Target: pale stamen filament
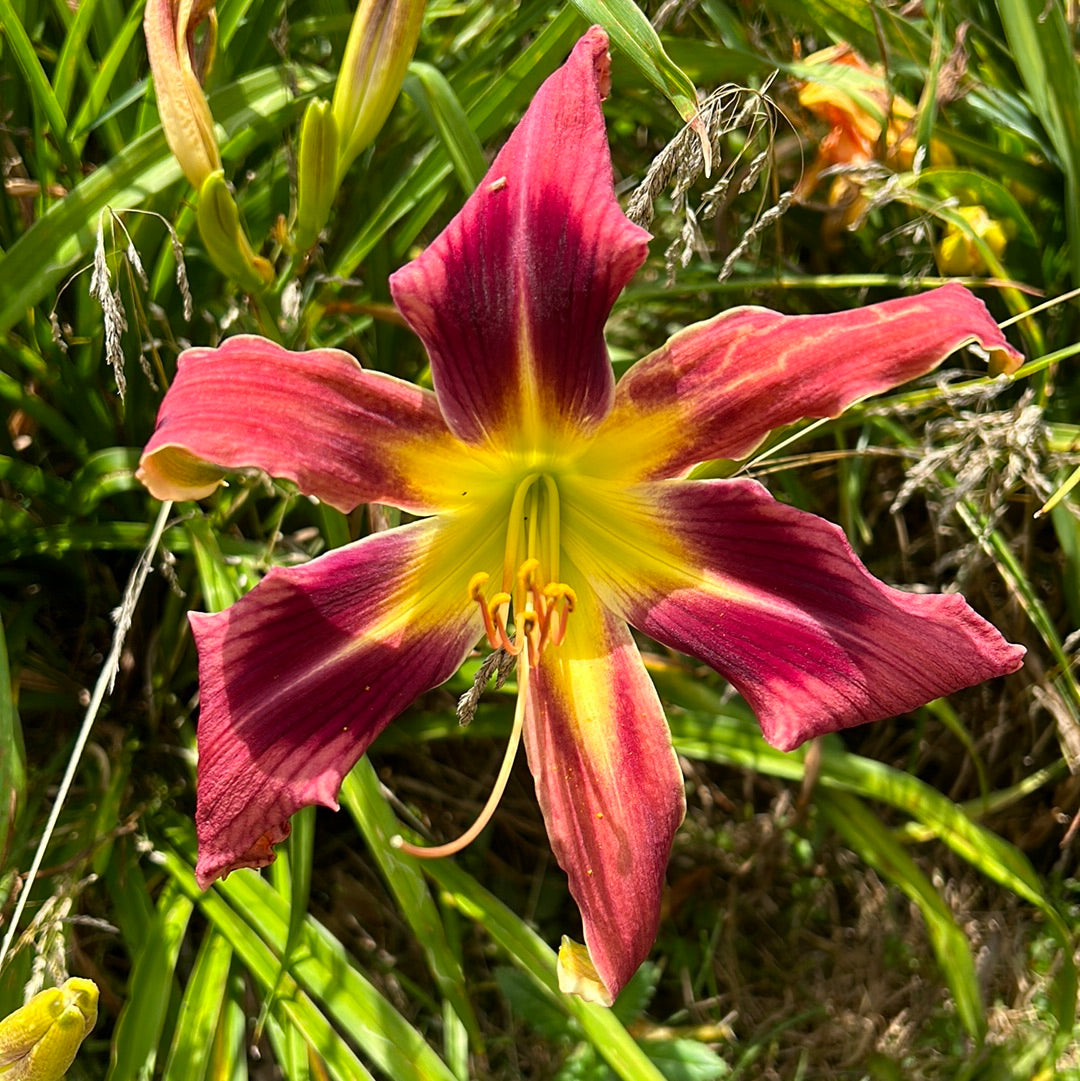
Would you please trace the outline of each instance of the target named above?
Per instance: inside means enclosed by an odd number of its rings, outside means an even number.
[[[504,550],[503,575],[502,589],[508,593],[512,586],[512,568],[519,566],[523,558],[519,550],[521,539],[521,528],[525,513],[525,501],[530,494],[539,475],[534,473],[526,476],[518,485],[513,495]]]
[[[389,844],[394,848],[416,857],[430,859],[454,855],[476,839],[489,822],[503,794],[514,763],[520,742],[524,721],[529,675],[531,665],[530,661],[518,661],[518,692],[513,725],[505,756],[493,789],[482,811],[471,827],[456,840],[437,846],[424,846],[412,844],[399,835],[391,836]]]
[[[543,478],[547,500],[545,520],[547,525],[547,555],[548,561],[547,572],[549,581],[558,581],[560,569],[559,563],[560,547],[560,502],[558,488],[554,478],[545,473]]]

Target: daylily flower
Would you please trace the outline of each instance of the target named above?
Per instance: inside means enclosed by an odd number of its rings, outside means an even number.
[[[209,496],[228,470],[257,467],[344,511],[366,502],[390,503],[419,518],[294,567],[275,570],[223,614],[191,616],[200,662],[197,878],[204,887],[233,868],[265,866],[298,807],[335,804],[341,779],[386,725],[419,695],[452,675],[481,639],[518,657],[514,742],[521,732],[551,842],[581,912],[587,949],[563,947],[562,986],[609,1003],[649,951],[657,930],[665,867],[684,809],[683,782],[662,709],[629,627],[713,666],[749,701],[770,743],[788,750],[815,736],[893,715],[1020,666],[1023,649],[1009,644],[958,595],[915,595],[890,588],[868,574],[836,526],[776,501],[755,480],[687,480],[701,460],[743,458],[774,429],[801,418],[835,416],[854,401],[927,372],[964,343],[976,342],[1008,369],[1021,360],[977,299],[958,285],[837,314],[788,317],[759,307],[741,307],[685,329],[615,382],[602,335],[610,307],[646,257],[649,235],[624,217],[616,200],[600,102],[610,89],[607,37],[594,26],[539,92],[477,190],[437,240],[390,279],[394,300],[430,356],[434,393],[371,370],[336,349],[296,353],[251,335],[184,352],[139,472],[159,499]]]
[[[212,40],[216,35],[216,14],[213,0],[148,0],[144,16],[144,28],[148,55],[154,79],[158,110],[166,140],[189,182],[198,190],[213,171],[221,169],[221,162],[214,130],[214,122],[196,70],[194,31],[207,18]]]
[[[824,174],[838,166],[855,170],[879,161],[896,172],[911,170],[917,147],[915,136],[915,108],[905,97],[891,92],[881,64],[870,65],[850,45],[843,43],[814,52],[801,63],[802,70],[815,75],[800,83],[796,95],[801,106],[830,127],[818,144],[816,156],[796,187],[797,198],[809,198]],[[832,234],[857,222],[868,202],[862,192],[866,179],[851,170],[834,175],[828,194],[829,215],[828,232]],[[954,161],[951,152],[939,139],[930,141],[930,162],[941,166]]]

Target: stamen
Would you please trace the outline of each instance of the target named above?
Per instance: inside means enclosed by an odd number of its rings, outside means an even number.
[[[502,589],[507,592],[512,588],[511,568],[518,566],[524,553],[518,553],[521,540],[521,529],[524,517],[526,497],[530,494],[539,474],[531,472],[517,484],[512,501],[504,550],[503,577]]]
[[[496,630],[496,640],[491,643],[494,647],[503,649],[515,656],[521,651],[522,645],[510,639],[507,627],[507,618],[511,601],[510,593],[500,592],[492,597],[487,610]]]
[[[530,662],[518,662],[518,693],[512,730],[505,755],[494,787],[482,811],[472,826],[455,841],[436,846],[425,846],[412,844],[399,835],[395,835],[390,838],[391,847],[418,858],[430,859],[453,855],[460,851],[478,837],[490,820],[503,794],[511,772],[520,742],[525,714],[525,703],[527,698]]]
[[[549,580],[557,581],[559,577],[560,531],[560,503],[558,487],[553,477],[545,473],[543,477],[547,497],[546,516],[546,521],[548,529],[547,546],[549,565],[547,569]]]
[[[548,639],[554,646],[559,647],[565,639],[569,621],[568,617],[574,610],[576,606],[576,595],[573,589],[564,583],[553,583],[544,588],[545,596],[551,599],[548,615],[549,624]]]
[[[485,634],[489,643],[494,650],[500,648],[500,642],[490,609],[483,595],[483,589],[490,577],[486,572],[477,572],[470,580],[468,590],[470,598],[479,604],[484,624]]]

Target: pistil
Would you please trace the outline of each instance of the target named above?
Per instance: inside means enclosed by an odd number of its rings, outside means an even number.
[[[485,571],[474,574],[468,584],[468,597],[480,607],[486,637],[492,649],[503,650],[517,658],[517,698],[512,729],[507,749],[492,791],[475,822],[455,841],[429,847],[412,844],[397,834],[390,839],[391,846],[419,858],[435,858],[455,854],[472,842],[487,825],[505,790],[521,739],[531,671],[538,666],[546,645],[560,646],[565,638],[569,617],[576,604],[576,596],[571,586],[558,580],[560,539],[559,493],[555,479],[546,474],[530,473],[517,484],[512,499],[505,544],[502,589],[488,597],[485,592],[491,577]],[[512,637],[507,622],[513,612],[514,633]]]
[[[518,660],[518,693],[513,724],[507,748],[497,779],[484,807],[470,828],[455,840],[441,845],[433,846],[424,846],[412,844],[399,835],[392,836],[389,842],[392,847],[415,857],[427,859],[439,858],[456,854],[478,837],[490,820],[502,797],[514,763],[522,734],[531,664]]]

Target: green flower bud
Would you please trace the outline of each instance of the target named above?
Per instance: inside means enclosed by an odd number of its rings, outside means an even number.
[[[248,292],[263,293],[273,280],[273,268],[265,258],[255,255],[240,223],[238,209],[234,199],[225,182],[223,173],[219,170],[210,174],[202,184],[197,209],[197,221],[200,234],[209,256],[218,269]]]
[[[333,98],[332,108],[341,144],[337,175],[338,182],[358,153],[371,143],[383,124],[397,98],[419,35],[424,9],[423,0],[360,0],[351,28]]]
[[[298,251],[305,252],[317,241],[321,230],[326,223],[337,188],[336,182],[339,142],[337,125],[329,103],[320,99],[313,99],[308,106],[300,132],[297,167],[298,177],[297,218],[294,242]]]

